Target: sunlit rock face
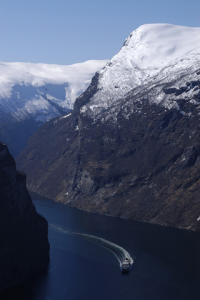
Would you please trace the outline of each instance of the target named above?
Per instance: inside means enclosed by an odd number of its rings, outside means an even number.
[[[0,229],[0,284],[0,290],[2,290],[20,283],[35,273],[43,269],[48,265],[49,257],[48,226],[47,221],[37,213],[26,188],[26,175],[22,172],[16,171],[16,166],[13,158],[10,154],[6,145],[1,143],[0,144]]]
[[[17,159],[21,169],[25,170],[29,175],[28,184],[30,189],[37,192],[81,209],[167,225],[188,228],[199,228],[199,200],[200,182],[199,178],[200,166],[199,162],[200,148],[199,116],[200,106],[200,44],[199,40],[200,28],[189,28],[166,24],[142,25],[128,37],[119,53],[111,59],[103,69],[94,76],[90,85],[84,93],[77,98],[74,107],[74,111],[63,119],[58,118],[49,122],[30,139],[28,146]],[[45,171],[41,171],[39,165],[42,160]]]

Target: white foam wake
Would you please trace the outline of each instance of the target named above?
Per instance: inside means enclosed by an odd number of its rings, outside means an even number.
[[[78,232],[71,230],[68,229],[62,226],[60,226],[53,224],[49,224],[49,228],[52,230],[63,233],[68,235],[77,236],[83,238],[87,240],[95,243],[105,248],[114,254],[117,259],[118,259],[120,266],[121,266],[123,259],[126,258],[130,259],[131,264],[135,263],[134,262],[134,260],[126,250],[120,246],[102,238],[95,236]]]

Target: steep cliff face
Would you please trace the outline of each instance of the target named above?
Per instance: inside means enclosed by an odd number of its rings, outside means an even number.
[[[101,71],[96,74],[87,90],[76,100],[73,112],[65,119],[56,119],[48,124],[35,134],[30,140],[28,146],[20,155],[17,160],[20,167],[28,173],[28,185],[31,190],[63,202],[81,209],[161,224],[186,228],[199,228],[200,205],[199,201],[200,191],[200,143],[199,119],[200,99],[200,45],[198,37],[200,28],[191,29],[165,24],[163,25],[146,25],[141,27],[129,36],[121,50]],[[39,164],[42,160],[42,172]],[[45,141],[42,140],[45,131]],[[56,168],[55,174],[52,165]],[[36,176],[39,169],[40,175]],[[43,183],[45,179],[45,190]]]
[[[189,98],[187,101],[184,97],[178,101],[180,109],[173,108],[168,109],[150,102],[151,92],[151,87],[148,91],[149,99],[145,98],[146,90],[135,95],[135,91],[105,112],[101,116],[97,121],[81,114],[73,113],[65,119],[55,119],[45,125],[30,139],[28,146],[17,159],[20,167],[28,173],[28,185],[31,190],[78,208],[90,211],[97,212],[167,225],[188,228],[199,228],[197,220],[200,214],[199,198],[200,194],[200,166],[199,162],[200,150],[199,105],[192,104]],[[166,94],[173,90],[176,93],[168,82],[162,88]],[[198,94],[195,98],[198,104],[200,99]],[[196,86],[200,87],[200,81]]]
[[[46,220],[36,212],[26,188],[26,177],[22,172],[16,171],[15,163],[13,158],[10,154],[6,145],[0,143],[0,237],[1,241],[0,246],[0,290],[18,284],[36,272],[47,266],[49,259],[48,225]]]

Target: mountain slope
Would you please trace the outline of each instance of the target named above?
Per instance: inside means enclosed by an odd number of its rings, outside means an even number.
[[[28,146],[20,155],[17,160],[19,167],[28,173],[28,185],[31,190],[63,202],[81,209],[167,225],[199,229],[200,206],[199,202],[200,184],[199,172],[200,146],[199,116],[200,102],[200,57],[199,28],[187,28],[178,26],[161,24],[143,26],[131,34],[118,54],[101,71],[96,74],[87,90],[76,100],[73,112],[65,119],[56,119],[45,125],[44,129],[46,143],[42,141],[42,128],[30,140]],[[52,139],[46,138],[59,131],[59,147],[54,144]],[[139,52],[144,54],[143,60],[139,62],[136,56]],[[143,45],[138,50],[134,48],[138,39]],[[146,45],[147,41],[151,42],[150,49],[146,52]],[[156,51],[162,46],[162,52],[159,56]],[[42,163],[44,171],[39,170],[40,161]],[[175,50],[170,51],[169,46]]]
[[[12,153],[16,155],[26,144],[27,140],[38,127],[51,119],[64,114],[73,108],[74,101],[89,85],[92,77],[96,71],[100,69],[105,65],[106,61],[93,61],[95,60],[68,66],[40,64],[22,63],[0,63],[0,139],[6,141],[10,147]]]

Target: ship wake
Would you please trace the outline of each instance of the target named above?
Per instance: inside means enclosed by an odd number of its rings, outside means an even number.
[[[68,235],[75,236],[82,238],[91,242],[93,242],[103,247],[113,253],[119,262],[120,266],[121,266],[122,263],[124,258],[128,258],[130,260],[131,266],[134,262],[134,260],[126,250],[122,247],[116,244],[102,238],[92,235],[86,234],[68,229],[63,226],[59,226],[54,224],[49,224],[49,229]]]

